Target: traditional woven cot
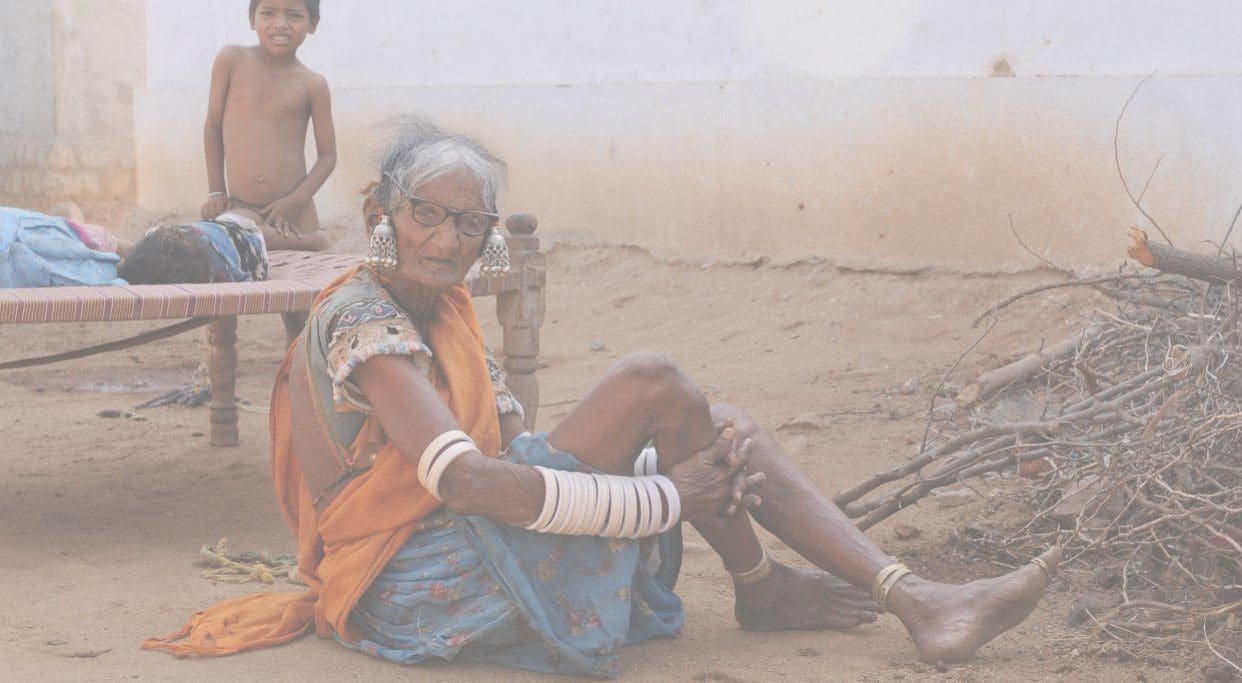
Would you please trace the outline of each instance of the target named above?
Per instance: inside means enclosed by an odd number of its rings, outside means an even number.
[[[352,254],[276,250],[269,252],[269,275],[266,281],[241,283],[0,289],[0,325],[16,324],[187,319],[191,320],[144,337],[150,341],[206,324],[208,328],[209,376],[212,399],[210,410],[210,443],[215,446],[235,446],[238,442],[238,412],[235,396],[238,316],[271,313],[288,314],[308,311],[320,291],[342,272],[360,262],[360,257]],[[528,428],[533,426],[538,406],[537,360],[544,305],[545,270],[533,215],[518,214],[506,219],[513,272],[495,277],[480,277],[475,269],[466,277],[473,297],[496,296],[497,315],[502,327],[506,384],[524,408]],[[87,354],[71,353],[59,356],[65,359]],[[97,349],[122,348],[117,344],[107,344]]]

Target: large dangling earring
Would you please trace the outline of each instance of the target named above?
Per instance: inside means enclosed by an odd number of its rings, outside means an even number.
[[[497,277],[508,273],[512,270],[509,251],[504,237],[499,229],[493,228],[485,241],[481,258],[480,271],[482,275],[489,277]]]
[[[381,282],[388,283],[395,273],[398,262],[398,256],[393,229],[388,218],[385,214],[373,229],[368,244],[365,263]]]

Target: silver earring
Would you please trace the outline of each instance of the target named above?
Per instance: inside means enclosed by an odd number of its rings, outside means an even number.
[[[395,273],[398,262],[398,255],[392,227],[387,216],[381,216],[380,221],[373,229],[369,240],[365,259],[365,263],[378,278],[383,282],[389,281]]]
[[[480,271],[482,275],[489,277],[496,277],[508,273],[512,270],[509,251],[504,237],[499,230],[493,229],[485,241],[481,258]]]

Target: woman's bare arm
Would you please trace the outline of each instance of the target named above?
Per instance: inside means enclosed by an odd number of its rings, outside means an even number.
[[[398,356],[378,356],[365,361],[353,374],[368,398],[390,440],[404,457],[416,466],[427,444],[446,431],[459,427],[422,370],[409,358]],[[457,514],[478,514],[508,525],[525,526],[532,524],[544,509],[544,477],[533,467],[470,454],[457,458],[446,470],[438,485],[445,505]],[[719,517],[731,499],[743,509],[753,505],[744,501],[745,487],[734,481],[746,468],[746,457],[732,457],[737,448],[730,428],[717,433],[716,440],[706,448],[672,465],[666,473],[679,493],[682,519],[693,521]],[[751,483],[750,488],[762,482],[761,478]]]
[[[416,465],[427,445],[443,432],[460,427],[422,370],[408,358],[397,356],[378,356],[365,361],[354,371],[353,376],[374,409],[388,437],[402,455]],[[446,507],[459,514],[478,514],[509,525],[524,526],[533,522],[542,510],[544,498],[543,478],[534,468],[475,455],[466,455],[453,462],[439,483]]]
[[[508,446],[514,438],[523,433],[526,429],[521,417],[515,412],[511,412],[500,415],[500,424],[502,447],[507,450]]]

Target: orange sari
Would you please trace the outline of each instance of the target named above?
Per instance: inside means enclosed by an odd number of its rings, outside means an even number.
[[[289,383],[293,356],[303,349],[301,338],[291,346],[280,369],[272,395],[270,421],[273,477],[277,501],[286,521],[298,538],[298,570],[308,586],[307,592],[258,594],[224,601],[194,615],[182,630],[143,641],[142,648],[167,651],[178,657],[219,656],[286,643],[307,633],[313,623],[319,636],[327,638],[336,633],[351,641],[360,637],[350,623],[350,614],[365,590],[412,533],[417,522],[441,504],[418,483],[415,466],[390,443],[383,443],[371,468],[348,483],[321,516],[317,513],[293,450]],[[427,328],[428,345],[437,350],[432,369],[432,383],[459,423],[485,455],[495,457],[502,446],[495,398],[487,370],[482,337],[467,286],[462,284],[442,294]],[[316,301],[317,307],[357,273],[356,268],[341,276],[322,292]],[[377,418],[371,415],[355,443],[356,451],[369,434],[381,434]]]

